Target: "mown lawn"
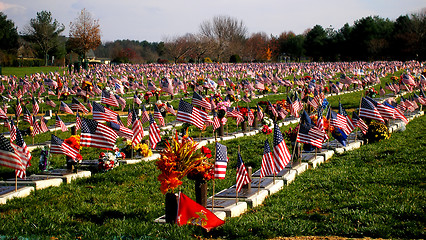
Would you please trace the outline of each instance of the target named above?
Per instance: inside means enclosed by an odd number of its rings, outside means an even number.
[[[424,190],[425,175],[426,117],[424,116],[409,123],[406,131],[393,134],[390,140],[364,146],[360,149],[335,157],[315,170],[309,170],[300,176],[289,186],[267,199],[262,206],[252,209],[239,217],[227,219],[225,225],[208,233],[196,226],[179,227],[154,223],[153,220],[163,214],[164,197],[159,190],[159,182],[155,179],[159,172],[152,161],[138,164],[122,166],[104,174],[96,174],[90,178],[76,181],[70,184],[38,191],[27,198],[13,200],[0,207],[0,234],[13,237],[21,236],[47,238],[72,239],[79,236],[85,239],[130,239],[134,238],[149,239],[191,239],[197,236],[227,239],[261,239],[282,236],[310,236],[314,235],[331,236],[389,238],[424,238],[425,213],[424,209],[426,196]],[[265,135],[244,138],[247,145],[254,144],[252,149],[242,148],[244,161],[255,167],[260,165],[261,142],[265,139]],[[216,180],[216,191],[235,183],[235,148],[244,139],[236,139],[225,143],[230,149],[230,161],[226,180]],[[193,181],[185,180],[182,189],[190,197],[194,198]]]

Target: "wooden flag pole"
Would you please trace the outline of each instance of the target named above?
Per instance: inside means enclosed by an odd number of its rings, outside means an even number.
[[[17,192],[17,178],[16,169],[15,172],[15,192]]]
[[[211,209],[213,213],[214,203],[215,187],[215,179],[213,176],[212,183],[213,184],[212,189],[213,193],[212,194],[212,204]],[[215,143],[215,163],[217,159],[217,133],[214,133]]]
[[[364,94],[362,93],[360,101],[358,115],[358,119],[360,119],[359,115],[362,102],[362,99]],[[357,138],[357,133],[355,130],[355,138],[354,142],[356,142]],[[359,126],[358,128],[360,129]]]
[[[236,187],[236,206],[238,203],[238,192]],[[240,145],[238,145],[238,153],[240,153]]]

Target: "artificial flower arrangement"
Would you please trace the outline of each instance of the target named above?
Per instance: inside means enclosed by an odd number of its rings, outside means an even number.
[[[132,142],[131,140],[127,140],[125,144],[127,144],[121,150],[124,154],[124,156],[131,156],[133,150],[133,156],[135,156],[148,157],[152,155],[152,152],[148,145],[144,143],[139,143],[134,146],[133,147]]]
[[[372,87],[368,89],[367,89],[365,93],[365,95],[373,98],[379,93]]]
[[[225,116],[226,112],[228,107],[230,107],[230,103],[227,101],[221,101],[223,102],[218,102],[216,106],[217,106],[218,112],[218,118],[221,119]]]
[[[268,134],[272,133],[272,129],[269,128],[268,125],[263,125],[262,132],[263,134],[270,135]]]
[[[103,171],[107,171],[112,169],[115,167],[119,166],[119,163],[118,158],[126,158],[124,157],[126,156],[122,157],[121,153],[118,154],[120,154],[119,156],[121,157],[117,157],[117,155],[111,152],[106,152],[108,153],[101,152],[99,156],[98,162],[98,166],[99,170]]]
[[[211,151],[210,149],[204,146],[202,146],[200,150],[202,154],[204,154],[206,158],[197,165],[188,173],[187,178],[193,180],[197,180],[205,183],[206,182],[214,178],[214,164],[210,161],[209,160],[212,156]]]
[[[190,172],[195,171],[194,168],[198,167],[205,169],[203,164],[207,160],[206,154],[203,154],[198,148],[198,144],[185,134],[180,140],[176,132],[172,140],[171,144],[167,141],[165,149],[160,154],[160,158],[156,162],[156,166],[161,172],[157,179],[162,183],[160,189],[163,194],[170,192],[174,192],[175,189],[182,184],[181,179],[189,174]],[[199,167],[202,163],[204,167]]]
[[[289,129],[288,130],[283,132],[283,136],[288,140],[291,142],[295,142],[297,138],[297,136],[299,129],[299,123],[297,126],[293,128],[294,127],[289,127]]]
[[[65,141],[64,142],[68,144],[69,146],[78,151],[79,151],[83,148],[80,145],[80,136],[78,135],[72,135],[68,138],[63,140]],[[79,154],[77,154],[77,158],[71,160],[75,163],[78,163],[82,161],[82,156]]]
[[[373,142],[377,142],[382,140],[385,139],[389,139],[391,135],[387,126],[381,122],[373,121],[371,121],[368,125],[368,130],[364,137],[367,139],[369,143]]]
[[[268,117],[264,116],[264,119],[263,117],[262,122],[263,124],[269,126],[267,127],[272,127],[274,123],[272,119]]]

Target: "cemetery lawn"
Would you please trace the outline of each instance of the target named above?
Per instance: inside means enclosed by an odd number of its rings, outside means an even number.
[[[64,70],[68,69],[63,67],[47,66],[42,66],[40,67],[2,67],[2,75],[9,76],[15,75],[17,77],[23,77],[26,75],[30,75],[36,73],[42,73],[40,72],[46,73],[58,71],[62,76]]]
[[[0,206],[0,232],[2,236],[16,237],[74,239],[78,237],[85,239],[192,239],[198,237],[224,239],[263,239],[290,236],[332,236],[386,238],[424,238],[425,209],[426,203],[425,185],[426,115],[409,122],[406,131],[394,133],[389,140],[363,146],[357,150],[336,156],[315,170],[309,170],[296,178],[294,182],[279,192],[267,198],[263,205],[250,210],[239,217],[227,219],[224,225],[207,233],[199,226],[185,226],[181,227],[154,223],[154,219],[164,214],[164,197],[160,192],[157,177],[159,173],[153,162],[145,162],[138,164],[121,166],[106,173],[93,175],[91,178],[78,180],[70,184],[38,191],[27,198],[10,200],[7,204]],[[235,151],[231,151],[226,180],[216,180],[216,191],[232,185],[235,181]],[[242,158],[253,166],[260,166],[261,156],[255,153],[264,150],[253,150],[252,156],[256,159],[250,159],[248,154]],[[193,182],[185,179],[182,189],[189,197],[194,198]],[[265,139],[265,134],[246,138],[246,144]],[[232,149],[242,142],[235,140],[223,143]]]

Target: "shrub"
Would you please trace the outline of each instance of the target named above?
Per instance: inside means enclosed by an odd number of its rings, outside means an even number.
[[[236,54],[232,55],[230,58],[230,62],[233,63],[240,63],[242,62],[240,56]]]
[[[209,57],[205,57],[207,58],[204,58],[204,63],[212,63],[212,61]]]

